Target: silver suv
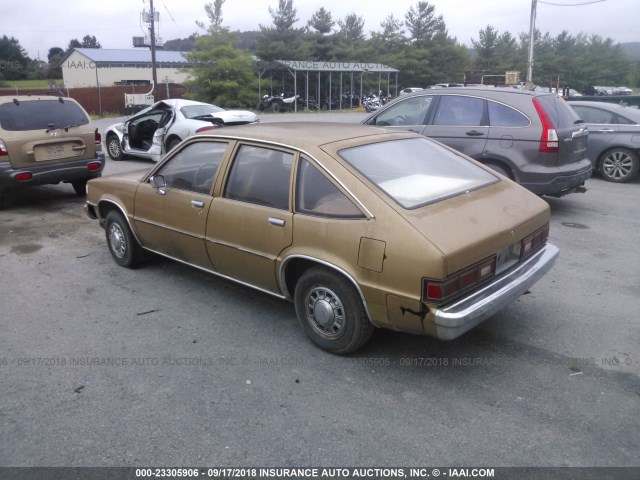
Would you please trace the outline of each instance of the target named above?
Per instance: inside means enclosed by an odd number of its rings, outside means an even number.
[[[591,163],[586,153],[588,130],[580,118],[561,98],[554,94],[504,88],[460,87],[437,90],[426,90],[402,96],[387,104],[365,120],[366,124],[411,130],[439,141],[469,156],[517,182],[538,195],[562,196],[577,191],[585,191],[584,182],[592,173]]]
[[[11,189],[34,185],[53,184],[61,182],[70,183],[78,195],[85,195],[87,180],[100,176],[104,167],[104,154],[101,150],[101,137],[87,113],[76,101],[70,98],[45,96],[0,96],[0,208],[6,207],[6,192]]]

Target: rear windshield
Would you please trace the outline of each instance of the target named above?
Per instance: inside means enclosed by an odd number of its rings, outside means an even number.
[[[498,181],[497,177],[466,159],[425,138],[412,138],[375,143],[341,150],[338,154],[404,208],[410,209],[484,187]]]
[[[63,128],[88,124],[90,120],[84,112],[75,102],[52,100],[30,100],[0,104],[0,126],[7,131],[24,131],[54,128]]]
[[[577,122],[580,123],[580,118],[570,106],[561,98],[554,94],[549,94],[536,97],[541,104],[556,128],[560,129],[565,128],[573,127]]]

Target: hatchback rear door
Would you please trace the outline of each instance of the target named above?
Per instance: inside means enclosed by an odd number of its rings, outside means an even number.
[[[23,100],[0,104],[0,125],[2,129],[2,140],[6,143],[9,160],[14,169],[31,167],[37,165],[52,164],[70,161],[96,158],[95,132],[86,113],[77,103],[60,98],[36,98],[32,100]]]
[[[579,162],[587,157],[587,148],[588,130],[585,124],[571,107],[561,98],[554,94],[536,96],[533,101],[537,108],[543,125],[543,130],[548,127],[555,128],[557,135],[557,144],[556,165],[561,166]],[[545,125],[545,113],[552,125]],[[553,148],[552,142],[548,141],[549,146]]]

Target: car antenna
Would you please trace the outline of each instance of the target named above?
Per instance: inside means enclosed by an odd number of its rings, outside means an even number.
[[[16,98],[14,98],[13,101],[14,104],[19,106],[20,104],[19,100]]]
[[[64,103],[64,101],[63,97],[58,97],[60,103]]]

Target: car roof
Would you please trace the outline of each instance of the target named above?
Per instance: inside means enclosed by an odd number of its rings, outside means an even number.
[[[256,140],[288,145],[302,150],[314,148],[324,145],[351,139],[378,136],[391,136],[399,138],[418,136],[417,134],[367,125],[324,122],[275,122],[271,123],[260,123],[240,126],[224,127],[212,134],[207,133],[206,137],[230,137],[251,140]]]
[[[62,98],[62,101],[72,101],[77,103],[75,100],[69,97],[63,97],[55,95],[46,95],[10,95],[0,96],[0,103],[11,103],[15,100],[21,102],[39,100],[60,101]]]

